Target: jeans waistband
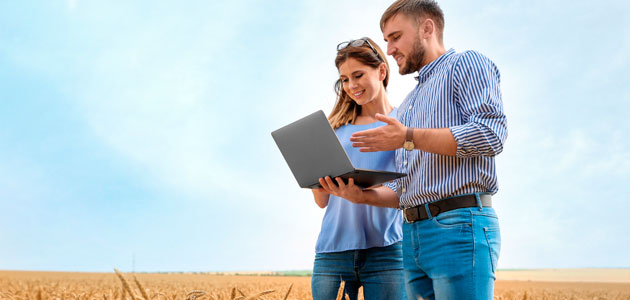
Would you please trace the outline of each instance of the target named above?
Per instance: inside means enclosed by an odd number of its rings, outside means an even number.
[[[412,223],[418,221],[424,220],[429,218],[428,210],[431,216],[435,217],[441,213],[460,208],[477,207],[481,204],[482,207],[492,207],[492,200],[490,195],[484,194],[474,194],[472,195],[464,195],[452,197],[421,205],[404,209],[403,212],[403,217],[407,223]]]

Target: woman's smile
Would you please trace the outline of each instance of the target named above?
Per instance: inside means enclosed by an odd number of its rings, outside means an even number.
[[[366,90],[360,90],[362,91],[354,92],[353,91],[353,96],[356,98],[360,98],[362,96],[365,91]]]

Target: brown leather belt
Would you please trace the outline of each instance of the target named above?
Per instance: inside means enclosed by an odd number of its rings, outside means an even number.
[[[432,216],[434,217],[441,213],[460,208],[474,207],[478,207],[478,204],[476,195],[463,195],[444,199],[429,203],[409,208],[403,209],[403,217],[407,223],[412,223],[430,218],[428,217],[426,207],[427,205]],[[479,196],[483,207],[492,207],[492,201],[490,195],[483,194]]]

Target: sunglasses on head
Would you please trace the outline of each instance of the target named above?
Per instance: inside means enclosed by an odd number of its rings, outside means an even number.
[[[366,43],[369,47],[376,55],[382,62],[384,60],[383,59],[376,50],[370,42],[367,37],[366,37],[358,39],[347,41],[338,44],[337,47],[337,51],[340,51],[350,46],[355,47],[360,47],[364,45]]]

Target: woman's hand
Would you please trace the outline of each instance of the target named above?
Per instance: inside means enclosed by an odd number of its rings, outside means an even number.
[[[362,189],[354,184],[354,179],[352,178],[349,179],[347,184],[344,183],[342,178],[338,177],[335,178],[335,182],[333,182],[333,179],[328,176],[324,178],[320,178],[319,182],[325,192],[332,194],[339,197],[344,198],[354,203],[361,204],[364,202],[363,193],[364,193]]]

